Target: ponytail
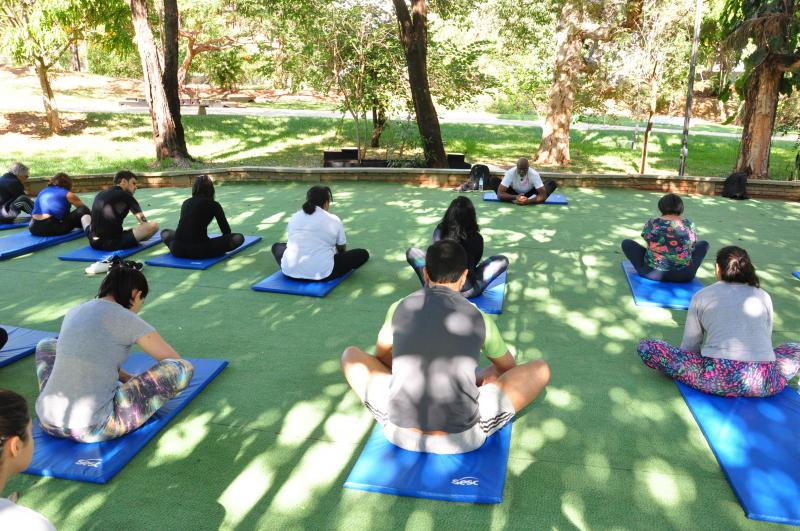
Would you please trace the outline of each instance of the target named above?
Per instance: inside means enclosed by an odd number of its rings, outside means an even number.
[[[716,263],[719,268],[721,280],[732,283],[736,283],[747,284],[756,288],[760,287],[760,283],[753,265],[747,252],[742,248],[735,246],[728,246],[720,249],[717,254]]]
[[[305,213],[309,215],[313,214],[317,207],[322,207],[327,202],[332,202],[332,193],[330,187],[326,186],[313,186],[308,191],[306,197],[306,202],[303,204],[302,208]]]
[[[97,295],[98,299],[109,295],[113,296],[116,302],[127,309],[130,309],[134,290],[140,290],[142,300],[148,295],[149,289],[147,281],[143,273],[141,272],[142,264],[138,262],[122,260],[115,256],[109,270],[100,287]]]
[[[0,460],[2,457],[2,450],[7,440],[15,436],[20,438],[23,442],[27,441],[27,426],[31,419],[28,410],[26,401],[22,396],[10,390],[0,389]]]

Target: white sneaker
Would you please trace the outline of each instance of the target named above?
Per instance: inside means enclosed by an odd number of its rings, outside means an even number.
[[[97,274],[109,272],[108,271],[111,265],[109,261],[99,261],[92,264],[85,268],[85,273],[91,275]]]

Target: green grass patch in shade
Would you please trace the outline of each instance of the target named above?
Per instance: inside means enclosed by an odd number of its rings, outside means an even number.
[[[295,167],[322,166],[322,150],[355,144],[352,121],[344,119],[298,117],[196,116],[190,115],[183,118],[189,152],[199,160],[193,166],[197,168],[248,165]],[[43,177],[62,171],[73,174],[114,172],[122,168],[141,170],[169,167],[155,165],[151,126],[148,115],[90,113],[67,115],[73,125],[61,136],[40,137],[15,133],[0,134],[0,148],[6,161],[22,160],[31,167],[34,176]],[[522,155],[534,155],[541,138],[541,129],[532,126],[483,125],[446,123],[441,126],[447,152],[464,152],[468,161],[510,166]],[[636,173],[639,167],[640,149],[630,150],[631,131],[572,130],[570,145],[572,164],[566,171],[593,173]],[[694,135],[690,139],[686,174],[698,176],[725,176],[732,170],[738,151],[739,139]],[[670,175],[677,174],[681,139],[680,132],[670,133],[654,133],[651,138],[647,173]],[[791,175],[795,153],[794,142],[776,140],[772,145],[771,173],[772,179],[785,179]],[[399,149],[400,126],[396,125],[385,133],[385,143],[395,152]]]
[[[333,182],[333,211],[344,220],[350,247],[366,247],[371,260],[323,300],[253,292],[249,286],[277,270],[269,245],[285,238],[286,221],[303,203],[307,184],[220,185],[216,192],[234,231],[262,235],[263,242],[204,272],[144,267],[151,290],[141,314],[184,356],[226,358],[231,365],[153,440],[107,486],[22,475],[12,478],[5,492],[20,491],[20,503],[45,514],[60,531],[92,529],[223,529],[227,530],[280,529],[390,530],[673,529],[767,530],[780,527],[747,519],[673,382],[642,365],[634,347],[642,336],[680,342],[686,311],[634,307],[621,267],[620,239],[637,237],[645,221],[656,213],[657,193],[629,190],[565,188],[569,207],[522,207],[474,200],[488,254],[505,254],[510,260],[505,310],[495,321],[519,360],[544,359],[552,366],[552,381],[545,394],[515,420],[503,505],[483,506],[388,496],[342,489],[342,484],[367,440],[373,421],[340,375],[339,356],[348,344],[370,349],[390,304],[420,287],[404,256],[405,248],[429,244],[431,232],[455,193],[395,184]],[[686,211],[714,251],[733,243],[748,249],[776,309],[773,343],[800,339],[800,308],[797,304],[796,222],[800,204],[769,200],[731,201],[716,197],[687,196]],[[84,264],[60,262],[56,256],[86,244],[76,241],[0,263],[0,323],[57,331],[67,309],[93,297],[102,279],[83,274]],[[174,229],[188,189],[141,189],[136,195],[149,218]],[[30,357],[0,369],[0,387],[23,393],[32,408],[37,394],[34,359]],[[706,285],[714,281],[709,258],[697,274]],[[165,250],[157,247],[135,256],[142,261]]]

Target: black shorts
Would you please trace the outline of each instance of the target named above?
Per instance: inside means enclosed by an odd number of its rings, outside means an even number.
[[[89,237],[91,247],[96,250],[111,251],[131,248],[137,246],[139,243],[133,234],[132,228],[124,231],[120,235],[110,236],[97,236],[93,235]]]

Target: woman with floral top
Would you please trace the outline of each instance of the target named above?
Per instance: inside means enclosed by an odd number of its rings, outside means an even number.
[[[682,217],[684,206],[680,196],[669,192],[659,200],[658,207],[661,213],[660,217],[650,219],[645,225],[641,235],[647,243],[647,248],[630,239],[622,240],[622,251],[630,261],[639,275],[652,280],[671,282],[688,282],[693,279],[709,248],[708,241],[697,241],[694,224],[690,219]]]

